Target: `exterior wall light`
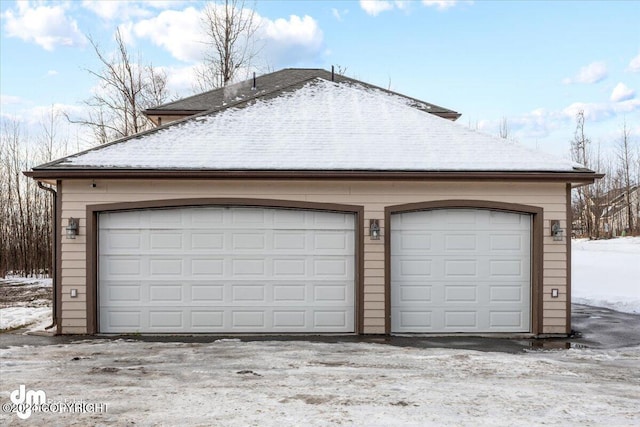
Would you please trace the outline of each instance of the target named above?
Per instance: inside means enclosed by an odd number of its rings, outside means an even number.
[[[563,236],[564,230],[561,228],[559,220],[552,220],[550,225],[551,233],[552,236],[554,241],[561,241],[563,240]]]
[[[370,223],[369,227],[370,235],[371,240],[379,240],[380,238],[380,231],[379,220],[375,219],[370,219]]]
[[[66,228],[66,237],[69,239],[75,239],[79,232],[79,220],[75,218],[70,217],[68,221],[68,225]]]

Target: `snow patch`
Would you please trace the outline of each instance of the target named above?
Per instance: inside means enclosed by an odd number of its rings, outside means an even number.
[[[42,330],[51,323],[51,307],[45,307],[12,307],[0,309],[0,330],[7,329],[14,329],[26,326],[31,326],[33,330]]]
[[[640,237],[626,237],[604,240],[596,240],[578,239],[572,241],[572,302],[582,304],[607,308],[628,313],[640,313]]]

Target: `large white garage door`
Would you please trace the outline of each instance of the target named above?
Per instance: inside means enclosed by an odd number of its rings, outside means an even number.
[[[476,209],[440,209],[436,210],[394,214],[391,218],[391,330],[396,333],[440,333],[529,332],[531,312],[531,265],[530,255],[531,215]]]
[[[99,331],[106,333],[205,333],[354,332],[355,254],[354,231],[355,219],[353,214],[279,209],[228,207],[171,208],[99,214]]]

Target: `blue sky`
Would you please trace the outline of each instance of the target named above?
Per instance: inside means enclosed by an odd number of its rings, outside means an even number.
[[[289,67],[344,67],[349,76],[461,112],[460,123],[497,136],[501,119],[508,121],[511,137],[523,144],[566,157],[575,127],[575,115],[580,109],[585,111],[587,136],[609,150],[619,138],[624,120],[637,140],[640,135],[640,1],[474,1],[259,1],[245,3],[254,8],[261,25],[259,34],[262,51],[255,64],[259,73]],[[1,0],[0,74],[1,116],[17,118],[34,127],[51,105],[75,114],[82,114],[82,100],[87,99],[97,82],[85,69],[99,70],[99,64],[85,36],[89,34],[107,51],[112,48],[115,29],[120,27],[132,52],[139,52],[142,64],[152,63],[168,72],[171,92],[184,96],[192,94],[192,70],[200,58],[198,18],[205,2],[181,1],[113,1],[17,2]]]

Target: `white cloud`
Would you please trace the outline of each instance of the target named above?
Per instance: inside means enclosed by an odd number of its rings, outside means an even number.
[[[28,42],[33,42],[51,52],[58,46],[67,46],[84,45],[87,41],[79,30],[76,21],[66,16],[65,4],[59,4],[51,6],[40,4],[32,6],[27,2],[17,2],[18,10],[9,9],[1,16],[5,21],[4,29],[9,37],[16,37]]]
[[[55,76],[59,74],[57,70],[56,70],[50,69],[52,70],[48,70],[46,75],[49,76]]]
[[[580,111],[584,112],[585,119],[591,124],[604,123],[619,119],[622,115],[627,117],[640,113],[640,100],[634,99],[629,99],[621,102],[576,102],[558,110],[550,110],[539,108],[517,116],[509,116],[507,120],[511,135],[517,140],[524,141],[543,139],[553,135],[565,135],[568,141],[574,133],[576,116]],[[500,125],[500,120],[481,120],[476,124],[479,130],[496,135]],[[557,151],[557,140],[549,141],[548,151]]]
[[[640,52],[636,57],[632,58],[628,66],[628,70],[634,73],[640,73]]]
[[[273,67],[285,66],[312,60],[322,54],[324,37],[317,21],[310,16],[306,15],[302,17],[291,15],[286,19],[282,18],[274,20],[262,17],[254,13],[254,18],[259,27],[256,33],[256,42],[263,46],[260,51],[260,55],[263,61]],[[173,10],[164,10],[154,18],[145,19],[135,23],[130,22],[120,25],[124,40],[130,44],[134,43],[136,37],[149,39],[153,43],[165,49],[175,58],[186,63],[195,63],[202,60],[206,46],[203,42],[205,38],[202,29],[201,21],[202,11],[189,7],[181,11]]]
[[[382,12],[395,9],[402,10],[408,10],[412,3],[412,1],[404,0],[397,0],[393,1],[383,0],[360,0],[360,6],[368,15],[376,16]],[[433,7],[442,11],[453,7],[463,2],[459,0],[422,0],[421,4],[426,7]],[[470,0],[468,0],[463,3],[471,4],[474,2]]]
[[[0,94],[0,105],[16,105],[21,104],[24,102],[21,97],[10,95]]]
[[[378,0],[360,0],[360,5],[363,10],[369,15],[376,16],[380,13],[384,11],[392,10],[395,6],[390,1]]]
[[[435,7],[439,10],[443,10],[451,8],[455,6],[458,2],[458,0],[422,0],[422,4],[428,7]]]
[[[292,14],[288,19],[279,18],[274,21],[262,18],[261,34],[264,39],[263,55],[265,60],[276,67],[291,65],[316,58],[322,52],[324,36],[316,20],[308,15],[301,17]]]
[[[158,67],[158,71],[164,71],[167,76],[167,87],[170,93],[174,94],[180,98],[187,96],[193,92],[195,81],[195,69],[197,65],[194,64],[182,67]]]
[[[137,18],[151,17],[157,9],[162,10],[177,6],[186,2],[181,0],[176,1],[162,0],[132,1],[102,0],[82,0],[82,6],[91,11],[101,18],[108,21],[117,19],[122,21]]]
[[[563,79],[563,84],[583,83],[587,84],[591,84],[599,82],[603,80],[608,76],[608,72],[606,64],[603,62],[594,62],[590,64],[581,68],[577,75],[573,77]]]
[[[205,46],[201,41],[203,39],[200,20],[201,12],[191,7],[189,7],[181,11],[169,10],[163,11],[156,17],[138,22],[133,25],[133,33],[138,37],[143,38],[147,38],[157,45],[162,47],[168,51],[174,58],[186,62],[195,62],[201,60]]]
[[[635,98],[635,90],[631,89],[621,82],[615,86],[612,92],[610,99],[614,102],[619,102],[629,100]]]

